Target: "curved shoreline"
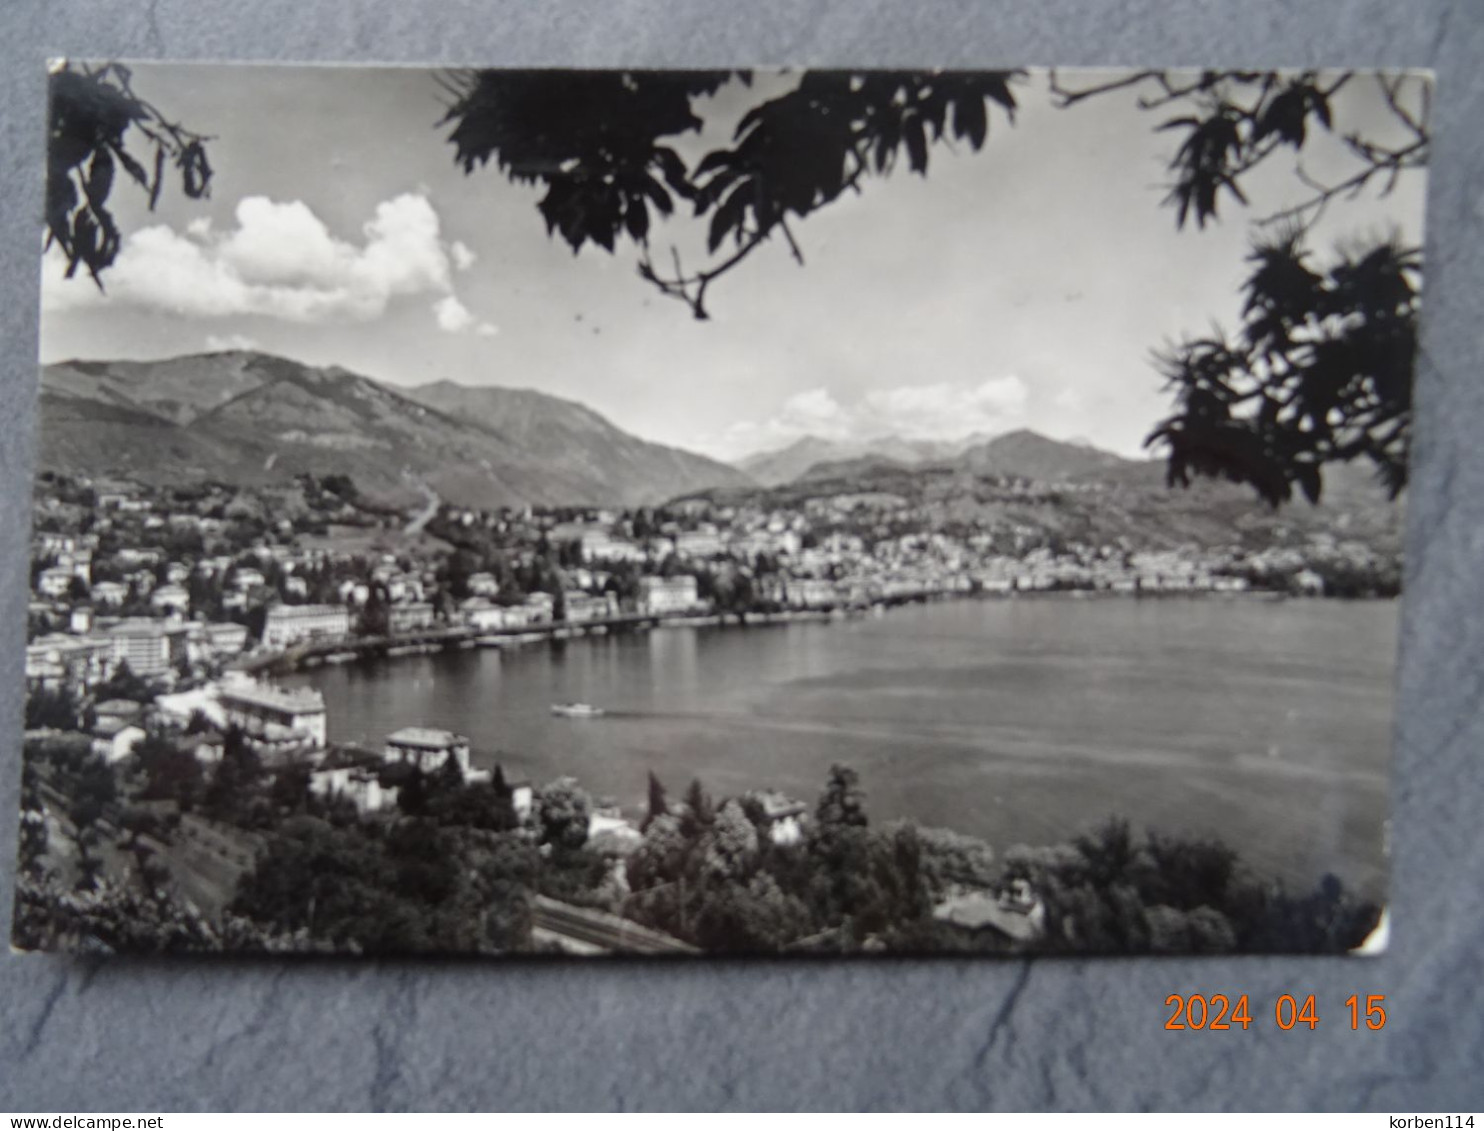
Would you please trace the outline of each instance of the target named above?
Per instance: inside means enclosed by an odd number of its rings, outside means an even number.
[[[452,628],[437,630],[444,638],[431,640],[427,631],[393,638],[353,638],[334,642],[341,650],[297,658],[291,649],[240,657],[226,667],[254,674],[290,675],[332,664],[394,659],[473,647],[521,648],[534,643],[574,639],[614,632],[644,632],[675,628],[750,628],[802,623],[829,623],[882,615],[898,607],[953,601],[1088,600],[1276,602],[1301,601],[1375,602],[1400,600],[1400,596],[1329,597],[1321,595],[1299,595],[1273,590],[1211,591],[1125,591],[1078,589],[1012,591],[1005,593],[932,593],[843,609],[799,610],[642,617],[618,627],[601,624],[589,627],[581,622],[547,626],[540,631],[521,630],[483,631]]]

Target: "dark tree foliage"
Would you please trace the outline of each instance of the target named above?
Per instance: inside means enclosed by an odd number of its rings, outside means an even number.
[[[1422,76],[1376,74],[1374,92],[1388,110],[1389,125],[1366,137],[1355,131],[1337,135],[1332,103],[1339,91],[1368,81],[1355,73],[1208,71],[1189,77],[1143,70],[1100,85],[1071,90],[1051,78],[1052,95],[1064,107],[1120,89],[1137,89],[1141,109],[1168,114],[1156,128],[1181,136],[1168,168],[1173,179],[1165,203],[1175,210],[1177,227],[1216,221],[1222,200],[1247,205],[1241,181],[1279,154],[1289,156],[1302,191],[1296,203],[1261,218],[1244,292],[1243,326],[1233,341],[1221,334],[1186,341],[1156,356],[1176,398],[1176,411],[1153,430],[1145,443],[1166,450],[1170,485],[1188,485],[1193,475],[1223,478],[1250,486],[1273,507],[1291,500],[1295,486],[1311,503],[1320,501],[1325,465],[1367,459],[1393,498],[1405,488],[1421,267],[1420,249],[1402,246],[1393,238],[1358,242],[1325,267],[1312,265],[1304,236],[1332,203],[1370,191],[1387,195],[1405,172],[1424,168],[1429,160],[1431,84]],[[1333,160],[1348,161],[1346,171],[1320,181],[1304,165],[1305,148],[1324,136]]]
[[[1350,172],[1336,181],[1321,182],[1308,173],[1301,162],[1304,148],[1315,136],[1334,133],[1333,99],[1343,89],[1366,81],[1354,72],[1205,71],[1192,75],[1153,70],[1133,72],[1106,83],[1075,89],[1063,85],[1054,71],[1049,82],[1054,100],[1063,108],[1119,90],[1138,90],[1138,106],[1145,111],[1175,112],[1155,128],[1180,133],[1180,143],[1168,166],[1173,179],[1165,203],[1175,209],[1178,227],[1193,218],[1199,228],[1217,219],[1223,193],[1241,205],[1249,203],[1240,182],[1268,159],[1286,153],[1298,160],[1294,174],[1309,192],[1297,204],[1266,217],[1264,222],[1295,221],[1307,226],[1334,200],[1354,196],[1378,183],[1383,194],[1390,191],[1404,172],[1425,167],[1429,156],[1430,83],[1422,76],[1379,74],[1372,78],[1395,126],[1387,140],[1351,132],[1335,138],[1351,161]]]
[[[640,832],[645,832],[656,819],[669,813],[669,808],[665,789],[655,774],[651,771],[648,776],[648,801],[646,814],[640,827]]]
[[[126,660],[120,662],[108,680],[101,684],[95,689],[94,696],[100,702],[115,699],[124,699],[145,704],[152,701],[156,693],[156,689],[149,680],[134,673]]]
[[[589,241],[611,252],[625,234],[641,247],[640,275],[664,294],[685,302],[697,319],[707,319],[706,292],[711,283],[776,234],[783,236],[796,260],[803,259],[787,225],[859,188],[864,177],[889,173],[903,154],[913,172],[927,173],[930,145],[951,138],[979,150],[989,134],[988,101],[1013,114],[1017,103],[1009,86],[1016,73],[806,72],[795,89],[757,104],[741,118],[730,145],[707,153],[691,168],[662,139],[702,128],[691,101],[719,90],[733,75],[728,72],[602,72],[555,77],[543,72],[485,71],[453,75],[448,84],[454,100],[443,122],[455,124],[449,138],[466,173],[493,159],[512,181],[545,184],[547,192],[538,205],[550,232],[559,232],[575,252]],[[658,267],[648,253],[653,216],[668,217],[676,210],[676,196],[691,204],[695,217],[708,217],[708,267],[687,272],[674,252],[670,264]]]
[[[108,204],[118,167],[146,193],[150,210],[154,210],[164,183],[167,162],[179,172],[183,192],[193,200],[207,196],[212,172],[205,149],[206,138],[166,119],[156,108],[133,92],[130,69],[114,62],[95,69],[64,64],[50,75],[50,111],[46,213],[48,247],[54,240],[67,257],[69,279],[81,265],[102,288],[100,273],[116,260],[122,237]]]
[[[79,720],[79,704],[66,685],[53,689],[38,687],[28,692],[25,709],[25,726],[27,730],[40,729],[72,730],[77,728]]]
[[[448,139],[456,148],[456,160],[467,174],[491,161],[514,182],[543,185],[547,190],[538,205],[550,233],[559,233],[576,253],[588,240],[611,252],[624,234],[642,243],[650,231],[651,208],[662,217],[673,213],[675,195],[690,199],[696,194],[682,158],[659,139],[702,128],[702,120],[692,111],[692,98],[716,92],[728,79],[729,72],[602,72],[484,71],[452,75],[446,82],[454,100],[441,124],[455,123]]]
[[[1274,507],[1291,499],[1296,486],[1311,503],[1321,500],[1321,469],[1328,464],[1368,460],[1393,498],[1406,486],[1421,268],[1417,251],[1385,242],[1326,266],[1315,266],[1299,232],[1257,242],[1248,258],[1253,267],[1244,287],[1243,325],[1234,340],[1220,334],[1180,344],[1159,355],[1158,364],[1176,398],[1176,411],[1153,430],[1146,443],[1166,448],[1168,482],[1187,486],[1195,474],[1249,484]]]
[[[698,779],[694,779],[688,788],[684,798],[680,822],[681,829],[686,837],[693,837],[711,826],[715,818],[715,809],[713,801]]]
[[[551,845],[557,849],[575,850],[583,847],[587,840],[592,800],[573,778],[561,778],[542,788],[535,799],[541,843]]]
[[[817,803],[816,818],[822,827],[866,826],[868,822],[865,806],[864,794],[859,785],[859,777],[856,771],[847,766],[836,764],[831,767],[825,789]]]

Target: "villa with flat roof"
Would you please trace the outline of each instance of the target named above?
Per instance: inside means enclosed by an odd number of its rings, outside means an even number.
[[[469,739],[447,730],[409,725],[387,736],[384,754],[386,762],[414,765],[425,773],[440,769],[451,757],[466,776],[470,771],[470,754]]]

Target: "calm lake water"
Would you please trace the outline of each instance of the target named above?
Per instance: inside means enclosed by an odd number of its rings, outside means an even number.
[[[1056,843],[1117,813],[1140,827],[1220,836],[1263,871],[1307,886],[1328,870],[1371,898],[1385,894],[1383,835],[1391,744],[1397,603],[1203,598],[961,601],[907,607],[859,620],[721,629],[680,628],[501,650],[481,649],[326,668],[292,678],[325,692],[331,740],[375,743],[403,724],[437,725],[471,736],[476,765],[501,764],[538,785],[566,774],[633,813],[642,812],[650,769],[677,796],[695,776],[716,796],[769,786],[813,802],[832,762],[847,762],[860,773],[873,820],[905,817],[983,837],[996,846]],[[550,703],[575,700],[600,704],[609,714],[593,721],[552,717]]]

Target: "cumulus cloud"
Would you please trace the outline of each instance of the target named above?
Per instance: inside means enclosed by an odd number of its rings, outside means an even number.
[[[455,269],[461,272],[470,269],[478,257],[463,241],[454,241],[450,247],[450,253]]]
[[[475,321],[474,316],[455,295],[450,294],[434,303],[433,309],[439,328],[448,333],[459,333],[472,326]]]
[[[767,420],[736,422],[709,446],[713,450],[733,458],[753,452],[780,448],[809,435],[840,442],[863,441],[890,435],[915,440],[957,440],[977,432],[999,432],[1015,426],[1024,414],[1029,392],[1020,377],[1009,375],[978,382],[940,382],[868,389],[851,403],[842,403],[824,386],[791,394]]]
[[[253,314],[299,323],[372,320],[384,313],[393,298],[419,294],[452,295],[452,273],[473,263],[473,253],[461,244],[447,244],[440,235],[438,215],[425,195],[407,193],[378,204],[372,217],[363,224],[358,242],[337,238],[311,209],[301,201],[277,202],[261,196],[244,197],[236,206],[232,228],[220,232],[206,219],[193,220],[182,233],[162,224],[139,229],[128,236],[113,267],[103,276],[108,297],[101,296],[89,279],[64,280],[61,260],[53,253],[44,266],[43,303],[47,312],[107,303],[165,310],[182,317],[211,318]]]
[[[445,332],[457,334],[471,331],[478,336],[491,337],[498,335],[498,327],[486,321],[477,320],[475,315],[452,293],[433,303],[432,309],[439,328]]]

